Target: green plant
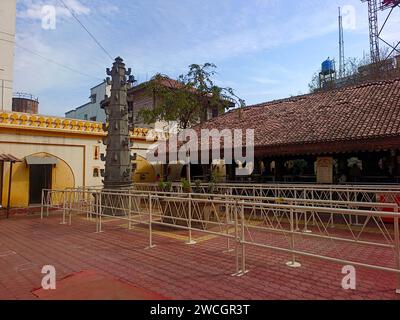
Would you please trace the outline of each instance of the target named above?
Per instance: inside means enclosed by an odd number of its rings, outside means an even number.
[[[222,176],[219,172],[215,171],[213,171],[211,175],[211,177],[210,182],[211,182],[216,184],[221,182]]]
[[[182,190],[185,192],[190,192],[191,190],[191,186],[190,182],[186,179],[182,179],[181,182]]]
[[[170,182],[166,182],[164,188],[166,192],[171,192],[172,188],[172,182],[168,181]]]
[[[161,191],[163,191],[165,187],[165,183],[162,178],[158,183],[158,186]]]
[[[218,172],[214,171],[212,171],[209,184],[208,185],[208,193],[212,194],[213,192],[214,194],[215,187],[217,184],[221,182],[221,176]]]
[[[190,65],[187,73],[183,75],[179,76],[177,80],[172,80],[168,76],[160,74],[156,74],[145,86],[144,94],[150,94],[157,97],[157,101],[152,108],[144,108],[140,110],[138,115],[145,123],[150,124],[160,120],[167,121],[177,121],[179,129],[186,129],[199,124],[204,117],[204,109],[210,107],[217,110],[221,114],[234,107],[245,107],[245,102],[235,94],[233,89],[228,87],[220,87],[215,84],[213,79],[216,74],[216,66],[211,63],[206,63],[202,65],[194,64]]]
[[[208,193],[211,194],[213,193],[215,188],[215,184],[214,182],[210,182],[208,185]]]

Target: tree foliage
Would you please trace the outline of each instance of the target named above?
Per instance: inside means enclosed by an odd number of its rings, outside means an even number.
[[[159,121],[177,121],[179,129],[186,129],[200,123],[204,118],[209,107],[218,109],[219,114],[231,108],[245,106],[244,101],[237,96],[232,88],[226,87],[220,87],[215,84],[213,78],[216,74],[216,66],[210,62],[203,65],[193,64],[189,66],[189,70],[187,74],[179,76],[177,80],[172,80],[165,75],[157,74],[148,82],[146,91],[154,95],[155,101],[154,108],[144,109],[139,112],[139,117],[141,117],[145,123],[150,124]]]

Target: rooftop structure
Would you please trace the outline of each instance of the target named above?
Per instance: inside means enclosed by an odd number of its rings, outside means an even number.
[[[400,78],[388,81],[381,81],[334,90],[305,95],[263,103],[227,113],[196,127],[198,131],[202,129],[254,129],[256,162],[265,162],[262,166],[269,169],[257,173],[269,179],[284,181],[298,175],[303,182],[316,182],[315,164],[320,157],[329,157],[332,164],[333,177],[329,182],[338,182],[341,175],[346,175],[346,181],[385,182],[395,182],[399,180],[400,172]],[[360,172],[352,172],[347,165],[355,159],[360,162]],[[295,162],[304,162],[304,166],[297,170],[291,170]],[[279,174],[276,162],[281,162],[282,169]],[[271,168],[266,164],[271,162]]]

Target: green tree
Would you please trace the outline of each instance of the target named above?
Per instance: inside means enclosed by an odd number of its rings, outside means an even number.
[[[157,74],[151,79],[147,85],[146,94],[151,93],[155,98],[155,102],[153,108],[143,109],[139,112],[139,117],[141,117],[145,123],[151,124],[157,121],[177,121],[179,129],[187,129],[200,123],[204,118],[208,108],[217,108],[220,114],[231,108],[245,106],[245,102],[237,96],[232,88],[226,87],[220,87],[214,84],[213,78],[216,74],[216,66],[210,62],[203,65],[193,64],[189,66],[189,70],[187,74],[179,76],[177,80],[172,80],[166,76],[161,74]]]

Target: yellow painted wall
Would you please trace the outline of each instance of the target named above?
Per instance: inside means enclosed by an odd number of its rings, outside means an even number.
[[[136,182],[154,182],[156,179],[156,175],[155,171],[153,167],[145,158],[138,155],[137,156],[137,160],[133,162],[136,163],[136,169],[133,177],[133,181]]]
[[[25,161],[13,164],[13,168],[11,192],[10,207],[27,207],[29,204],[29,166],[27,166]],[[59,161],[52,171],[52,189],[62,189],[75,186],[75,179],[72,171],[65,161],[58,158]],[[10,169],[10,164],[6,163],[4,168],[3,189],[2,206],[7,207],[8,189],[8,185]],[[38,154],[34,154],[34,156],[44,157],[45,156],[54,156],[46,153],[40,153]]]
[[[25,162],[20,163],[14,163],[13,166],[12,181],[11,192],[10,207],[25,207],[28,205],[29,197],[29,171],[27,167]],[[7,206],[8,192],[9,180],[10,168],[10,164],[6,163],[4,166],[3,189],[3,193],[2,206],[5,207]]]

